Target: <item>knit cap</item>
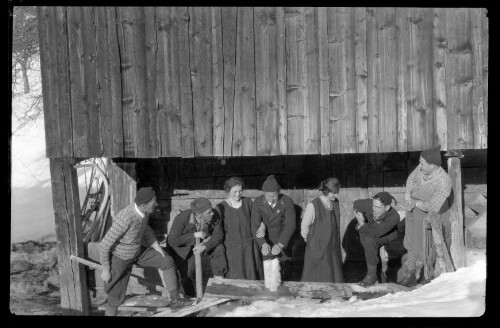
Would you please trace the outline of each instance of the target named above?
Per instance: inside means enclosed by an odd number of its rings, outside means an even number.
[[[392,200],[394,200],[395,203],[397,203],[396,199],[389,193],[385,191],[384,191],[376,194],[374,197],[378,197],[380,200],[385,206],[390,205],[392,204]]]
[[[426,160],[426,162],[430,164],[434,164],[438,166],[441,166],[441,158],[440,151],[441,147],[439,144],[438,146],[425,150],[421,152],[420,156]]]
[[[262,189],[262,191],[267,192],[278,192],[280,189],[280,187],[274,175],[269,175],[263,184]]]
[[[192,201],[190,205],[190,209],[195,213],[201,213],[207,210],[212,208],[212,206],[210,202],[207,198],[200,197]]]
[[[365,214],[371,213],[372,212],[372,208],[373,200],[370,198],[366,198],[368,199],[358,199],[353,202],[353,209],[357,211],[357,212],[361,212]]]
[[[137,193],[135,199],[135,203],[138,205],[144,204],[149,202],[155,195],[155,192],[152,187],[142,187],[144,188],[140,188]]]

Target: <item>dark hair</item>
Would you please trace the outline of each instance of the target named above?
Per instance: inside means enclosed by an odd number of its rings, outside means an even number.
[[[376,194],[373,198],[374,200],[376,199],[380,201],[384,206],[392,206],[392,202],[393,200],[396,204],[397,203],[396,199],[389,193],[384,191]]]
[[[226,180],[224,186],[224,190],[228,193],[229,193],[232,187],[239,185],[243,188],[244,187],[244,183],[242,179],[238,177],[231,177],[230,179]]]
[[[324,180],[320,183],[319,190],[322,191],[325,196],[332,192],[336,194],[338,194],[340,189],[340,185],[339,180],[335,177],[331,177],[325,180]]]

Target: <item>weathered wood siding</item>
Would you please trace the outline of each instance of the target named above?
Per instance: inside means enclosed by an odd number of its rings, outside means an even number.
[[[47,151],[47,157],[122,157],[131,158],[235,156],[393,152],[419,151],[440,143],[444,149],[487,149],[488,85],[488,19],[486,10],[479,8],[386,8],[250,7],[38,7]]]

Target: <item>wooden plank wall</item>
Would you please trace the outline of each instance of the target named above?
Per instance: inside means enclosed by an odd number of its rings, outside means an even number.
[[[446,149],[487,149],[488,79],[488,18],[485,8],[418,8],[218,7],[39,7],[39,31],[46,131],[47,157],[118,157],[133,158],[230,156],[274,156],[278,155],[395,152],[419,151],[440,143]]]

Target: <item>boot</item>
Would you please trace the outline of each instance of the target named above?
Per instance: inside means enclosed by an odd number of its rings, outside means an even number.
[[[405,275],[402,280],[397,283],[400,285],[402,285],[408,287],[416,286],[417,285],[416,270],[417,269],[408,269]]]
[[[105,311],[105,316],[117,316],[118,308],[116,307],[111,307],[108,305],[107,304]]]
[[[363,280],[358,284],[363,287],[368,287],[373,285],[378,282],[376,271],[377,266],[369,265],[367,267],[367,274]]]
[[[170,301],[169,306],[173,313],[183,308],[193,305],[196,300],[197,299],[187,299],[181,298],[177,290],[170,292]]]

